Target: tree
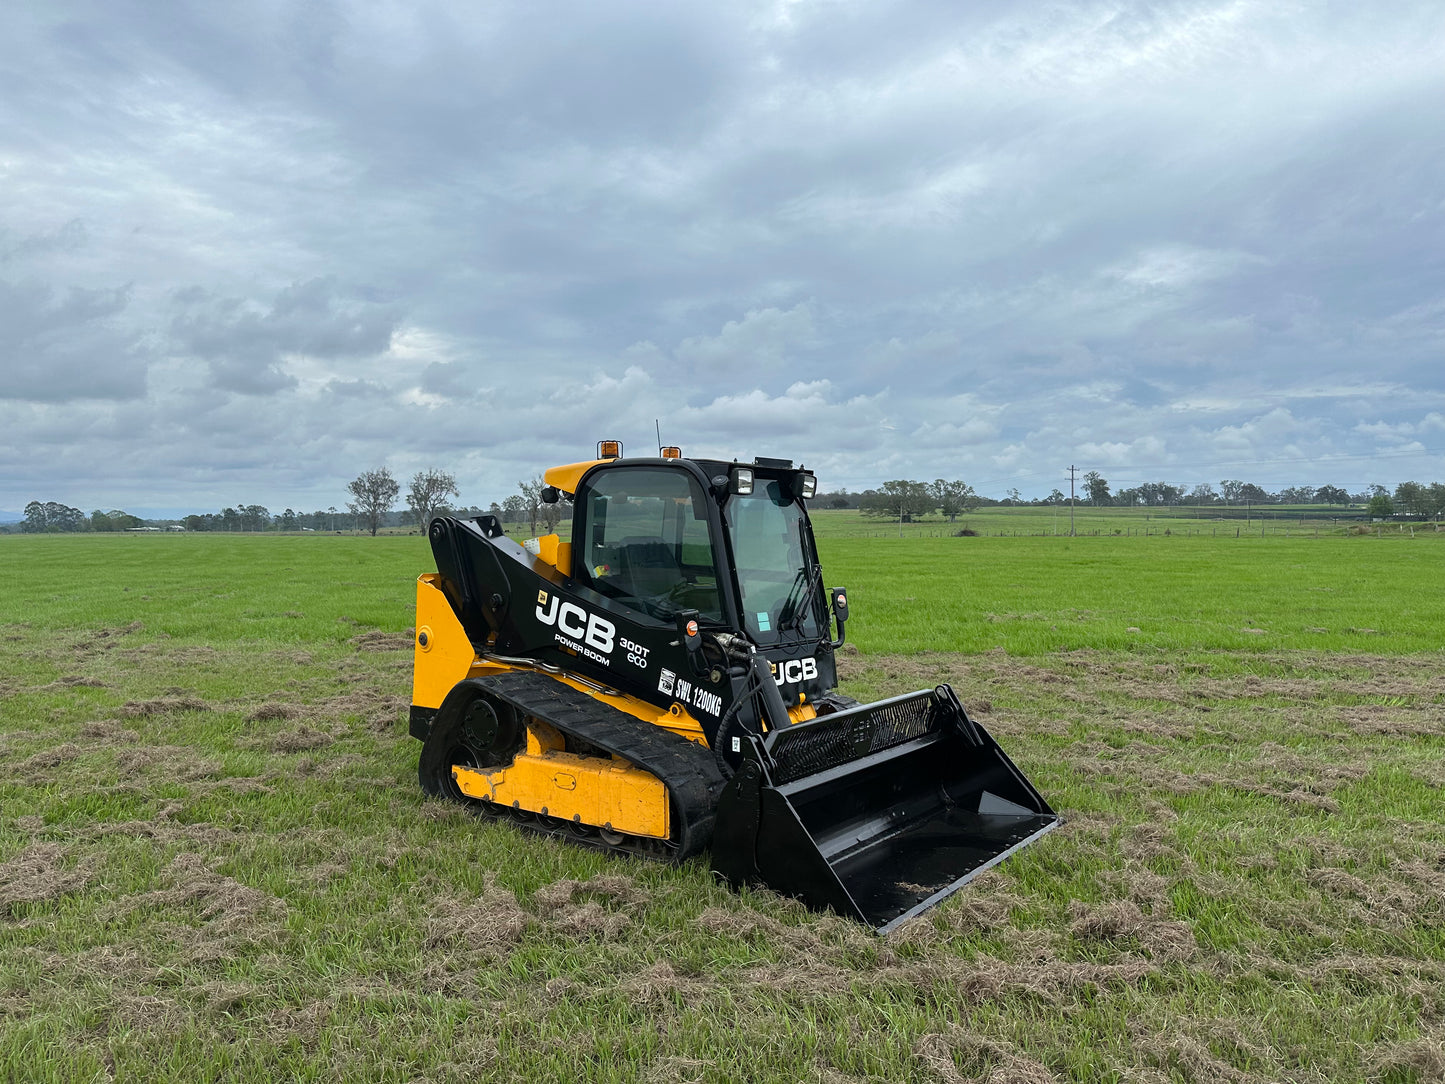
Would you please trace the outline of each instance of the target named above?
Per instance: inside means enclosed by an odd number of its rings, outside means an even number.
[[[242,531],[263,531],[269,526],[271,517],[267,508],[256,504],[240,506],[239,513],[241,522],[240,526]]]
[[[501,521],[505,523],[513,523],[520,522],[526,513],[526,505],[521,495],[513,494],[504,501],[502,506]]]
[[[936,507],[928,486],[918,481],[900,479],[885,482],[879,491],[868,490],[860,500],[860,509],[866,514],[885,516],[894,519],[910,520],[915,516],[925,515]]]
[[[374,470],[365,472],[348,484],[348,489],[353,499],[348,501],[348,507],[362,526],[369,529],[371,536],[375,536],[383,518],[392,509],[401,488],[385,466]]]
[[[295,512],[290,508],[286,508],[279,520],[279,525],[281,530],[290,532],[298,529],[298,518]]]
[[[1241,490],[1245,483],[1237,480],[1229,479],[1221,481],[1220,485],[1224,500],[1228,503],[1233,504],[1241,499]]]
[[[1218,495],[1209,483],[1202,483],[1195,486],[1188,495],[1189,501],[1195,505],[1214,504],[1219,499]]]
[[[1111,500],[1109,483],[1096,471],[1088,471],[1083,478],[1085,491],[1091,503],[1096,506],[1109,504]]]
[[[1367,507],[1367,511],[1371,518],[1388,518],[1394,515],[1394,506],[1389,496],[1383,492],[1379,492],[1370,498]]]
[[[79,532],[86,529],[87,521],[85,514],[81,510],[53,501],[44,502],[32,501],[25,506],[25,519],[21,526],[22,532],[31,533]]]
[[[1314,499],[1315,503],[1341,505],[1349,503],[1349,493],[1341,487],[1329,485],[1324,485],[1315,490]]]
[[[538,476],[529,481],[525,480],[519,481],[520,496],[529,525],[530,534],[535,537],[538,533],[537,528],[543,505],[541,494],[545,484],[542,478]]]
[[[953,523],[959,513],[970,511],[977,507],[978,498],[972,487],[960,480],[946,481],[940,477],[928,486],[929,494],[935,503],[935,507]]]
[[[445,502],[447,497],[460,497],[455,478],[449,473],[435,469],[415,473],[409,485],[406,501],[413,517],[425,533],[432,519],[447,508]]]
[[[1272,500],[1271,495],[1256,484],[1250,483],[1241,483],[1238,491],[1237,499],[1257,503],[1265,503]]]
[[[1394,501],[1406,514],[1423,518],[1428,517],[1432,512],[1429,487],[1413,481],[1398,483],[1394,495]]]

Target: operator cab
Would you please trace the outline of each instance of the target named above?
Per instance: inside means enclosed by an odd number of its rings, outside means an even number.
[[[820,641],[828,636],[828,619],[818,560],[804,501],[815,492],[815,476],[785,460],[760,458],[751,463],[685,459],[675,447],[656,458],[622,459],[620,442],[601,441],[598,460],[549,469],[545,481],[575,503],[570,560],[573,579],[637,613],[669,625],[683,611],[696,610],[701,626],[742,632],[759,648]]]

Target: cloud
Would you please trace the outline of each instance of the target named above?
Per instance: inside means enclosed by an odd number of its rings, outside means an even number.
[[[124,399],[142,396],[146,389],[147,357],[142,343],[116,321],[130,303],[130,287],[99,289],[72,287],[58,298],[52,288],[37,282],[12,283],[0,279],[0,398],[55,402],[89,399]]]
[[[814,344],[815,334],[813,313],[808,303],[800,303],[787,310],[771,307],[748,312],[739,319],[727,321],[717,335],[691,337],[682,341],[674,351],[674,357],[698,374],[713,374],[724,379],[736,379],[785,364]]]
[[[314,279],[282,288],[268,307],[238,297],[218,297],[194,290],[178,292],[173,300],[178,309],[169,326],[172,352],[206,362],[215,388],[249,395],[266,395],[297,386],[297,378],[287,370],[288,355],[299,354],[315,359],[332,360],[379,354],[389,349],[398,319],[388,306],[341,297],[334,279]]]

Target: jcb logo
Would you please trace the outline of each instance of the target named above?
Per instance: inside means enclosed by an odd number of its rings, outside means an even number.
[[[558,630],[568,636],[582,641],[598,651],[610,653],[613,649],[616,626],[573,603],[561,601],[558,596],[547,596],[545,592],[539,592],[538,604],[535,611],[536,619],[547,625],[555,625]]]
[[[818,675],[816,659],[811,657],[800,660],[789,660],[781,664],[773,663],[771,665],[775,681],[780,685],[795,684],[816,679]]]

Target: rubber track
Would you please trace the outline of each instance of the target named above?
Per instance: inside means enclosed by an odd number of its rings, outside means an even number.
[[[477,685],[517,708],[523,715],[532,716],[566,733],[592,744],[658,777],[672,798],[672,841],[676,847],[667,856],[678,862],[706,848],[712,837],[719,795],[725,782],[709,749],[664,728],[639,719],[555,679],[536,672],[518,671],[474,679]],[[605,849],[634,850],[626,847]]]

